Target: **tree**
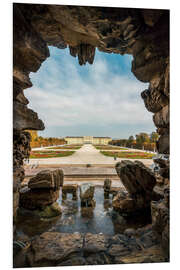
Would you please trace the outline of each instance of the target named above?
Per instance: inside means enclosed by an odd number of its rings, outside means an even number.
[[[159,136],[160,135],[156,132],[152,132],[150,135],[150,140],[153,144],[154,143],[158,140]]]
[[[131,135],[128,139],[129,142],[133,142],[134,141],[134,137]]]
[[[150,139],[148,134],[146,133],[140,133],[136,135],[136,140],[137,144],[143,145],[145,143],[149,143]]]
[[[130,136],[129,137],[126,144],[127,147],[131,147],[134,141],[134,137],[132,135]]]

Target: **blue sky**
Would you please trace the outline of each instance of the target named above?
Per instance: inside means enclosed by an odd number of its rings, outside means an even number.
[[[143,101],[140,96],[141,92],[149,86],[137,80],[131,72],[131,66],[132,56],[127,55],[123,56],[116,54],[109,54],[96,51],[95,59],[93,65],[86,64],[85,66],[79,66],[77,58],[72,57],[69,53],[69,49],[58,49],[50,46],[50,56],[42,65],[38,72],[30,74],[31,80],[33,84],[32,88],[25,90],[25,95],[31,103],[27,106],[36,111],[45,124],[45,130],[37,133],[43,137],[76,136],[90,135],[95,136],[110,136],[114,138],[127,138],[140,132],[145,132],[149,133],[155,130],[152,119],[152,114],[146,110]]]

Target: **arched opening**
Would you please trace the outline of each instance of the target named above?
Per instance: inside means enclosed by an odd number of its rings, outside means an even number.
[[[41,172],[29,181],[28,186],[31,190],[26,190],[19,193],[24,175],[23,159],[29,157],[29,135],[22,131],[27,129],[38,130],[43,130],[44,126],[42,121],[38,118],[37,114],[27,108],[27,101],[23,94],[23,89],[30,87],[29,73],[37,71],[44,60],[49,56],[47,44],[63,48],[68,45],[72,56],[78,56],[79,64],[84,65],[87,61],[92,65],[96,46],[103,52],[114,52],[120,54],[133,54],[132,70],[136,77],[143,82],[149,83],[148,88],[142,94],[146,108],[154,114],[153,120],[158,130],[160,137],[157,143],[157,149],[160,154],[169,154],[169,105],[169,98],[168,76],[169,72],[168,57],[168,11],[143,10],[104,8],[88,8],[87,15],[84,7],[32,5],[28,9],[26,5],[14,4],[14,11],[14,130],[14,217],[19,205],[19,194],[21,198],[21,207],[30,207],[35,211],[32,196],[36,197],[35,201],[39,203],[38,207],[42,208],[42,202],[37,201],[42,197],[38,190],[44,185],[50,189],[44,204],[49,207],[50,203],[46,201],[53,197],[53,203],[58,197],[58,192],[52,190],[58,190],[62,186],[62,194],[71,193],[73,198],[77,196],[77,188],[76,184],[69,189],[65,184],[63,187],[63,172],[58,170],[51,172]],[[128,192],[118,194],[114,210],[123,210],[128,214],[147,207],[151,208],[152,227],[150,229],[158,244],[162,244],[165,254],[155,259],[168,261],[169,221],[168,217],[169,187],[169,161],[159,156],[158,161],[161,179],[165,188],[163,193],[153,190],[158,177],[142,164],[130,162],[117,163],[115,168],[118,176],[122,181]],[[94,194],[94,186],[90,185],[80,187],[81,206],[89,206],[94,207],[95,202],[90,195],[91,200],[83,197],[87,188],[90,194]],[[103,64],[99,73],[95,62],[94,64],[94,75],[101,85],[104,81],[103,89],[104,93],[109,82],[106,78],[108,73]],[[88,235],[83,238],[81,232],[76,235],[68,235],[72,239],[78,237],[78,243],[91,241],[96,242],[95,238],[100,236]],[[105,120],[111,120],[99,104],[102,99],[99,94],[97,104],[99,112],[97,116],[87,110],[87,115],[93,115],[92,120],[96,118],[102,120],[99,116],[102,111],[106,115]],[[104,187],[104,197],[117,192],[109,187],[108,181]],[[114,95],[117,101],[119,96],[114,92],[102,101],[107,105]],[[166,212],[166,222],[162,223],[161,212],[162,206],[159,199],[163,200],[163,208]],[[53,265],[44,258],[39,261],[39,265]],[[162,37],[164,37],[161,49],[157,48]],[[88,259],[85,255],[81,260],[88,265]],[[124,237],[134,234],[134,231],[127,231]],[[29,265],[38,266],[32,258]],[[94,77],[92,77],[91,88],[93,85],[97,93],[94,83]],[[57,206],[53,206],[53,212],[59,211]],[[97,102],[93,100],[88,107],[93,106]],[[113,256],[113,260],[117,259],[112,250],[112,254],[107,256]],[[85,113],[82,120],[86,122],[87,117]],[[65,235],[57,234],[66,241]],[[84,89],[77,86],[81,90],[80,95],[82,96]],[[54,235],[47,231],[49,238]],[[76,85],[77,81],[75,79],[72,86]],[[84,113],[80,109],[79,116]],[[114,113],[112,119],[117,120]],[[28,192],[28,200],[24,196]],[[36,245],[40,244],[38,237]],[[106,244],[111,240],[105,239]],[[73,67],[70,72],[73,76]],[[44,240],[46,243],[46,235],[44,235]],[[91,138],[86,138],[88,143]],[[109,81],[112,85],[115,81]],[[45,180],[44,175],[49,178]],[[82,100],[80,105],[86,100]],[[110,104],[114,109],[114,104]],[[103,264],[108,263],[103,260]],[[20,30],[19,25],[23,26]],[[87,163],[88,167],[92,165]]]
[[[36,73],[31,73],[30,77],[33,85],[30,89],[24,92],[30,103],[28,107],[38,112],[39,118],[42,119],[46,127],[44,131],[39,131],[39,135],[48,137],[73,135],[71,136],[106,136],[108,131],[110,137],[115,138],[127,138],[131,135],[134,135],[141,131],[149,133],[155,128],[152,119],[152,114],[146,110],[140,95],[143,90],[148,88],[148,83],[143,83],[137,80],[131,71],[131,67],[132,57],[128,55],[123,56],[115,54],[102,53],[97,50],[93,65],[80,66],[77,60],[69,55],[68,49],[63,50],[53,47],[49,47],[50,52],[50,56]]]

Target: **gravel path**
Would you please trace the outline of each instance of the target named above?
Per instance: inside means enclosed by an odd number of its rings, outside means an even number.
[[[30,159],[29,164],[40,164],[67,164],[115,164],[119,161],[123,160],[127,160],[125,159],[117,158],[115,161],[113,157],[108,157],[101,154],[99,150],[96,149],[93,145],[89,144],[85,144],[78,150],[73,154],[71,156],[54,158],[40,159]],[[153,162],[153,160],[149,159],[140,159],[145,165],[150,166]]]

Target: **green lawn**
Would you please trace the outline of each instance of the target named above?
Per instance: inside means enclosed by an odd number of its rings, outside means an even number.
[[[120,147],[116,146],[104,145],[95,145],[95,148],[99,150],[128,150],[125,148]]]
[[[30,155],[30,159],[34,159],[47,158],[62,157],[64,157],[72,155],[75,151],[31,151]]]
[[[119,152],[111,151],[105,152],[107,151],[101,151],[102,154],[106,156],[121,158],[134,159],[153,159],[151,158],[155,156],[155,154],[148,153],[144,152]]]
[[[58,149],[56,150],[61,149],[70,149],[77,150],[81,148],[83,146],[81,145],[67,145],[63,146],[59,146],[55,147],[57,146],[53,147],[47,149]]]

